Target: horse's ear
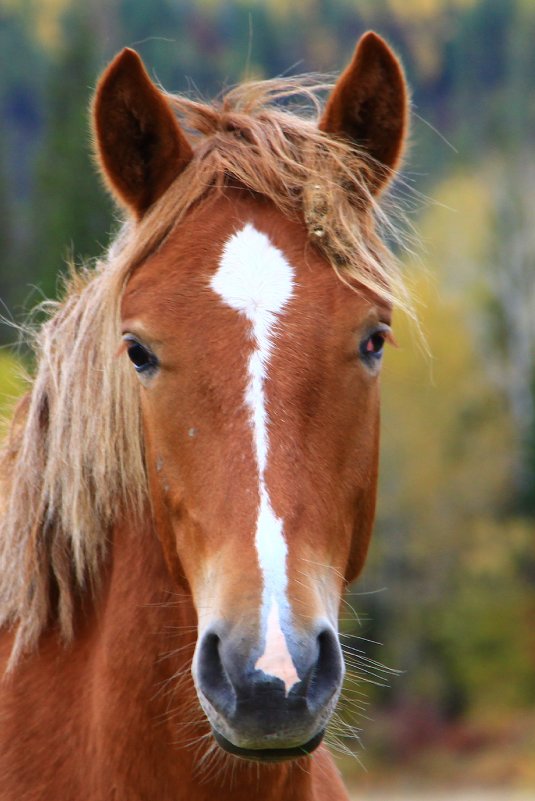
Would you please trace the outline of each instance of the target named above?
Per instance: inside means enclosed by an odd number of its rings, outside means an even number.
[[[111,63],[100,78],[93,102],[93,120],[97,155],[103,176],[114,196],[140,218],[163,193],[192,158],[193,152],[164,96],[151,81],[139,56],[135,51],[125,48]]]
[[[352,61],[339,78],[328,101],[319,125],[320,129],[327,133],[348,139],[370,155],[376,168],[371,170],[370,183],[372,192],[377,193],[383,188],[398,166],[402,156],[408,124],[408,94],[403,71],[398,60],[384,40],[373,32],[367,32],[358,43]]]

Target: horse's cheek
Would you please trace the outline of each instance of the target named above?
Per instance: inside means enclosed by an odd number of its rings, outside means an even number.
[[[346,581],[350,583],[356,579],[360,574],[365,563],[370,543],[374,520],[375,512],[375,495],[373,491],[370,493],[360,493],[356,500],[354,520],[345,577]]]

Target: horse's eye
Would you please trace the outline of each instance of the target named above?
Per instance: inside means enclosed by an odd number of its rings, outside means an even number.
[[[135,369],[139,373],[144,373],[154,370],[158,365],[158,359],[147,348],[136,340],[131,338],[125,338],[127,345],[127,354]]]
[[[360,349],[360,355],[363,360],[369,364],[374,365],[381,359],[384,347],[384,344],[388,336],[388,329],[383,329],[382,328],[374,331],[370,334],[361,342]]]

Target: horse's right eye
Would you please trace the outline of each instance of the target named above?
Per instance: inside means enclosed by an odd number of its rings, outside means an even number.
[[[147,348],[136,340],[129,338],[126,339],[127,345],[127,354],[135,369],[139,373],[144,373],[154,370],[158,365],[158,360]]]

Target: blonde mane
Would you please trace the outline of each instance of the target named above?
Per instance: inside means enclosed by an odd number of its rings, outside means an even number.
[[[375,231],[377,223],[385,219],[368,187],[369,171],[378,167],[347,143],[334,140],[317,129],[318,93],[326,86],[295,79],[244,84],[228,92],[217,105],[208,105],[179,96],[167,96],[191,139],[196,154],[189,165],[139,223],[127,223],[103,260],[71,277],[64,300],[52,306],[53,312],[34,337],[37,366],[30,390],[16,411],[0,461],[1,502],[3,511],[0,533],[0,624],[17,627],[11,662],[12,666],[22,652],[36,644],[43,627],[56,620],[66,641],[73,637],[73,605],[78,594],[97,585],[113,525],[126,513],[141,516],[147,509],[148,495],[137,387],[125,359],[117,358],[120,336],[119,310],[123,289],[133,271],[156,250],[195,204],[231,183],[241,185],[270,199],[286,216],[305,220],[314,243],[321,248],[343,280],[354,279],[388,302],[409,309],[409,300],[396,262]],[[301,116],[288,109],[287,99],[298,94],[312,102],[312,112]]]

